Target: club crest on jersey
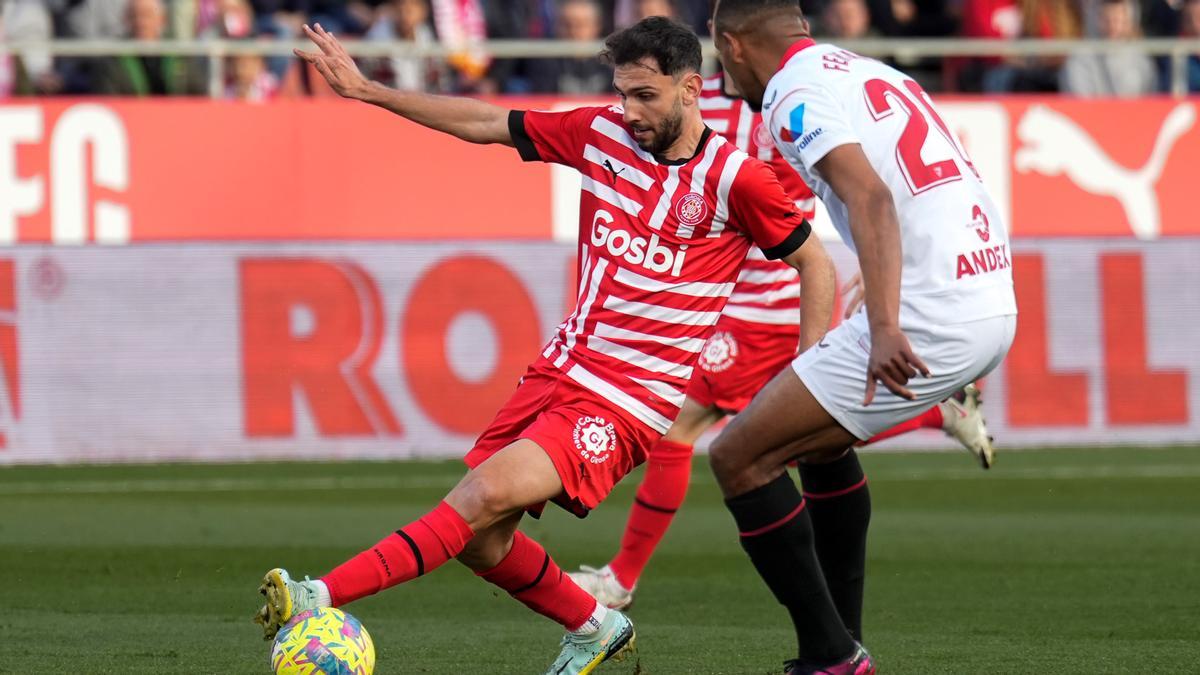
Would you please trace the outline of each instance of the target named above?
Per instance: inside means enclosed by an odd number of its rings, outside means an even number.
[[[708,372],[717,373],[727,370],[736,360],[739,353],[738,343],[731,333],[723,331],[717,331],[706,342],[700,355],[699,360],[700,367]]]
[[[616,434],[614,424],[599,416],[583,416],[577,421],[573,433],[574,443],[584,459],[593,464],[599,464],[605,462],[616,449]]]
[[[769,129],[766,124],[758,124],[755,128],[752,134],[756,145],[761,148],[765,148],[772,147],[773,143]]]
[[[681,222],[685,224],[694,226],[703,221],[708,211],[706,203],[704,199],[700,194],[693,192],[689,192],[679,199],[676,203],[675,211],[677,219]]]

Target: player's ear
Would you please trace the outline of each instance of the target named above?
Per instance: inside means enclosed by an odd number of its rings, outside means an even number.
[[[699,73],[693,72],[684,76],[681,84],[683,88],[683,103],[686,105],[695,105],[699,100],[703,86],[703,78]]]
[[[728,45],[728,50],[730,61],[741,64],[744,60],[744,47],[740,38],[729,32],[724,32],[721,34],[723,39]]]

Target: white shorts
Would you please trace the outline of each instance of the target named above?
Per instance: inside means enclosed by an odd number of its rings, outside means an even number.
[[[861,440],[865,440],[902,422],[912,419],[947,398],[959,389],[989,373],[1002,361],[1012,343],[1016,328],[1016,315],[993,317],[965,323],[933,326],[907,325],[902,317],[901,326],[917,356],[928,366],[932,377],[917,376],[905,385],[917,396],[914,400],[901,399],[879,383],[873,402],[868,406],[862,406],[866,383],[866,373],[871,345],[866,312],[860,311],[828,333],[818,344],[799,355],[792,363],[792,368],[826,411],[845,428]]]

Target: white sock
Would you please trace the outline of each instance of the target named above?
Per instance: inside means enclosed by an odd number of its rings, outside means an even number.
[[[598,631],[609,610],[603,605],[597,602],[595,609],[588,619],[578,628],[570,632],[576,635],[587,635],[592,634]]]
[[[319,607],[331,607],[332,605],[331,596],[327,586],[322,580],[314,580],[311,582],[315,585],[317,592],[317,603]]]
[[[942,431],[948,433],[952,430],[959,416],[958,410],[947,401],[942,401],[937,404],[943,415]]]

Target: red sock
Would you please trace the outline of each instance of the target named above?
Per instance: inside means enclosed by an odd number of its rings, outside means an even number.
[[[444,500],[435,509],[342,564],[321,579],[328,586],[333,606],[340,606],[425,574],[461,553],[474,534],[467,522]]]
[[[675,514],[684,501],[689,483],[693,450],[692,445],[660,439],[651,449],[648,455],[646,472],[636,494],[635,502],[631,509],[619,552],[609,565],[620,584],[629,590],[633,588],[656,548],[668,529]]]
[[[944,420],[940,405],[936,405],[919,416],[895,426],[876,435],[861,444],[865,445],[923,428],[942,429]]]
[[[596,609],[597,601],[564,573],[537,542],[518,531],[514,535],[512,549],[496,567],[476,574],[502,589],[534,611],[557,622],[570,631],[580,628]]]

